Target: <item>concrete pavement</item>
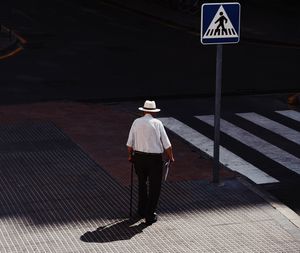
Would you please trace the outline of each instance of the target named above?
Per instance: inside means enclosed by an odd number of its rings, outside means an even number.
[[[143,221],[135,218],[128,220],[130,164],[128,164],[125,144],[129,128],[134,118],[138,117],[138,111],[121,104],[92,104],[61,102],[50,102],[37,104],[0,106],[1,123],[0,128],[0,228],[0,252],[237,252],[299,252],[300,240],[299,217],[292,217],[280,210],[280,203],[271,198],[236,174],[222,167],[221,176],[223,184],[219,186],[210,183],[212,162],[196,150],[171,133],[169,135],[174,147],[176,161],[171,168],[168,181],[164,183],[159,208],[159,221],[151,226],[146,227]],[[134,207],[136,207],[136,181],[134,187]]]
[[[299,218],[294,212],[226,168],[221,169],[222,186],[210,184],[211,176],[212,162],[192,147],[173,134],[168,133],[173,144],[176,161],[172,166],[168,180],[164,183],[159,208],[159,221],[147,228],[142,221],[134,218],[128,221],[130,169],[125,145],[129,128],[134,118],[138,116],[137,111],[128,108],[123,104],[90,104],[66,102],[51,102],[23,105],[0,106],[0,146],[0,252],[166,252],[299,252],[300,246]],[[136,180],[134,186],[134,207],[136,207]]]

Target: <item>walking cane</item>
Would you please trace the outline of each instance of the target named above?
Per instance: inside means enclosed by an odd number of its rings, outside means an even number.
[[[134,165],[132,161],[131,166],[131,184],[130,188],[131,186],[130,191],[130,211],[129,215],[130,213],[130,219],[132,216],[132,203],[133,187],[133,169]]]

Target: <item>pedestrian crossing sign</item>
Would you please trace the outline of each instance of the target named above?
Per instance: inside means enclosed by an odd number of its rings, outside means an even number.
[[[202,5],[201,12],[201,44],[225,44],[238,43],[240,36],[240,4],[235,2],[230,3],[207,3]]]

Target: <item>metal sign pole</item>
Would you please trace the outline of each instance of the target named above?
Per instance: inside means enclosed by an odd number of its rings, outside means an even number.
[[[229,44],[238,43],[240,39],[240,4],[236,2],[231,2],[227,3],[204,3],[201,7],[201,23],[200,40],[203,45],[217,44],[216,69],[215,105],[214,126],[214,146],[213,179],[213,183],[219,183],[219,169],[220,165],[219,161],[220,151],[220,124],[221,102],[222,67],[222,58],[223,44]]]
[[[221,44],[217,45],[216,67],[216,80],[215,101],[215,105],[214,126],[214,152],[213,173],[213,182],[215,183],[219,183],[219,157],[220,135],[220,123],[221,101],[221,96],[222,74],[222,56],[223,46],[224,45]]]

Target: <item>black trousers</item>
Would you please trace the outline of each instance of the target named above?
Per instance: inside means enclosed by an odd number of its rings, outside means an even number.
[[[134,158],[135,171],[138,177],[138,194],[139,192],[138,211],[139,213],[149,219],[153,217],[154,213],[156,210],[160,194],[161,188],[162,173],[163,167],[162,154],[153,154],[135,153]]]

